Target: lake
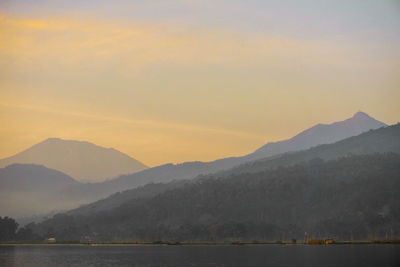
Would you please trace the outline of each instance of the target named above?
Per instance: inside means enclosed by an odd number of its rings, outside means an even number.
[[[167,267],[177,266],[181,267],[196,266],[225,266],[229,267],[244,266],[353,266],[380,266],[400,266],[400,245],[336,245],[324,246],[290,245],[256,245],[234,246],[111,246],[47,245],[11,245],[9,246],[0,246],[0,266],[27,266],[32,267],[55,266],[137,266],[156,267],[160,266]]]

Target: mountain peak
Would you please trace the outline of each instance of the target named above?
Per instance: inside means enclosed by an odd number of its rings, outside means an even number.
[[[117,150],[103,147],[94,144],[86,141],[66,140],[58,138],[49,138],[15,155],[4,159],[0,159],[0,167],[4,167],[13,163],[32,164],[44,165],[46,167],[60,171],[80,181],[93,182],[98,182],[124,174],[134,173],[148,168],[144,164]]]
[[[60,144],[66,144],[70,143],[81,144],[89,144],[94,146],[98,146],[94,144],[87,141],[72,140],[59,138],[55,137],[50,137],[41,142],[42,143]]]
[[[358,112],[354,114],[352,118],[357,119],[362,119],[360,120],[367,119],[372,119],[367,113],[360,111],[358,111]]]
[[[355,136],[372,129],[376,129],[388,125],[371,117],[367,114],[361,111],[357,111],[352,117],[345,120],[336,122],[329,124],[318,124],[294,136],[293,138],[273,143],[268,143],[254,152],[250,157],[255,158],[262,158],[292,151],[298,151],[322,144],[330,144],[352,136]]]
[[[45,140],[46,141],[61,141],[64,139],[54,137],[50,137]]]

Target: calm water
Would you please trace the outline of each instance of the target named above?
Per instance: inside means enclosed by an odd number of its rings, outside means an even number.
[[[361,266],[400,266],[400,245],[346,245],[324,246],[256,245],[258,246],[99,246],[95,247],[87,246],[0,246],[0,266],[27,266],[31,267],[56,266],[145,266],[149,267],[158,266],[180,266],[184,267],[197,266],[226,266],[230,267],[241,266]]]

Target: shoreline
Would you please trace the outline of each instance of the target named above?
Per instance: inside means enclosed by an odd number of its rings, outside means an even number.
[[[218,242],[198,242],[166,243],[152,243],[120,242],[108,242],[90,243],[68,242],[48,243],[42,242],[22,243],[16,242],[4,243],[0,243],[0,246],[249,246],[272,245],[283,245],[294,246],[298,245],[313,246],[323,246],[346,245],[400,245],[400,242],[378,242],[361,241],[357,242],[336,242],[332,244],[310,244],[302,242],[295,243],[287,242],[283,242],[279,243],[275,242],[260,242],[256,243],[250,242],[230,243]]]

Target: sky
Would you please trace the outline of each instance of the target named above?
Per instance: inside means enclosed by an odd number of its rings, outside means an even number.
[[[88,141],[104,147],[113,147],[151,166],[197,160],[205,161],[250,153],[268,142],[286,139],[318,123],[330,123],[348,118],[360,110],[388,124],[398,123],[400,115],[400,0],[296,1],[226,0],[114,1],[92,0],[0,0],[0,158],[8,157],[50,137]]]

